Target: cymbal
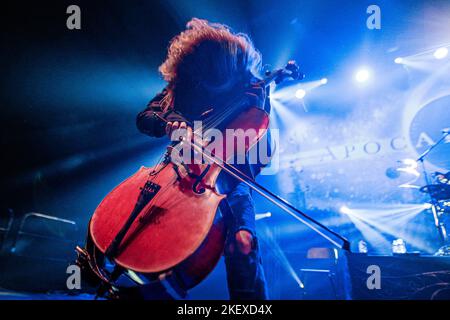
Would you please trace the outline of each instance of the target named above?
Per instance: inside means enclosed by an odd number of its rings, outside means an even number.
[[[440,200],[443,200],[450,199],[450,185],[442,184],[433,184],[431,185],[426,185],[419,189],[421,192],[430,194],[433,198]]]
[[[450,172],[444,173],[437,172],[434,174],[435,178],[435,179],[438,183],[446,185],[450,185]]]

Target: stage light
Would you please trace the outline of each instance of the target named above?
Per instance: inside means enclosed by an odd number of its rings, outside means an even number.
[[[403,63],[403,58],[399,57],[398,57],[393,61],[397,64],[399,64]]]
[[[421,175],[417,169],[418,167],[418,162],[414,159],[404,159],[398,162],[403,165],[402,167],[398,167],[397,170],[398,172],[402,172],[413,175],[413,176],[418,177]],[[414,186],[407,183],[399,186],[399,187],[404,188],[410,188]]]
[[[406,245],[405,241],[403,239],[399,238],[392,241],[392,253],[395,254],[404,254],[407,252]]]
[[[328,83],[328,79],[326,78],[322,78],[320,81],[321,85],[322,83],[323,85]]]
[[[423,206],[424,209],[428,209],[432,208],[432,204],[430,203],[424,203]]]
[[[257,213],[255,217],[255,220],[260,220],[266,218],[268,218],[272,216],[271,212],[267,212],[265,213]]]
[[[358,252],[361,253],[367,254],[368,253],[368,249],[367,244],[364,240],[360,240],[358,243]]]
[[[438,48],[434,53],[434,57],[437,59],[441,59],[445,58],[448,54],[448,49],[445,47],[441,47],[443,48]]]
[[[342,207],[338,210],[343,214],[349,214],[351,213],[351,209],[344,205],[345,206],[340,206]]]
[[[302,89],[298,89],[295,94],[296,98],[301,99],[303,99],[305,97],[306,93],[306,91]]]
[[[402,163],[412,168],[417,168],[418,166],[418,164],[416,160],[414,159],[406,158],[408,159],[404,159],[400,161]]]
[[[361,69],[356,72],[355,77],[356,81],[362,83],[366,82],[370,77],[370,73],[368,69]]]

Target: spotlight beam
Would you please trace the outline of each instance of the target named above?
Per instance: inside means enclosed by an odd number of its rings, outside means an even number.
[[[267,246],[278,259],[281,263],[281,264],[285,269],[291,275],[294,280],[299,286],[299,287],[303,289],[304,285],[297,274],[289,261],[283,251],[278,244],[273,235],[270,229],[266,226],[265,225],[264,234],[266,236],[261,238],[266,241],[268,244]]]
[[[390,212],[390,217],[386,214],[382,215],[382,219],[380,219],[375,215],[376,211],[372,209],[349,209],[347,216],[351,219],[353,218],[363,222],[380,231],[396,237],[405,239],[409,243],[422,250],[426,251],[429,249],[427,245],[418,241],[417,239],[412,237],[400,229],[407,224],[407,222],[419,214],[423,212],[424,208],[423,204],[411,206],[409,210],[404,210],[402,214],[397,213],[396,210]]]

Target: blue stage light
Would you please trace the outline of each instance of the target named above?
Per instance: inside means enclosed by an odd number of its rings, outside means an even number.
[[[349,214],[351,213],[351,209],[344,205],[345,206],[341,206],[339,210],[342,214]]]
[[[364,68],[358,70],[355,75],[355,80],[360,83],[363,83],[368,81],[370,77],[370,72],[368,69]]]
[[[432,208],[432,204],[430,203],[424,203],[423,206],[424,209],[431,209]]]
[[[306,95],[306,91],[303,89],[298,89],[295,93],[296,98],[301,99],[303,99],[305,96]]]
[[[438,48],[434,53],[434,57],[437,59],[445,59],[443,58],[447,57],[448,53],[448,49],[445,47],[440,47],[442,48]]]

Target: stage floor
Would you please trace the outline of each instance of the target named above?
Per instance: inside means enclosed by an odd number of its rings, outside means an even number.
[[[93,300],[95,295],[83,293],[79,294],[70,294],[62,292],[58,293],[59,292],[49,293],[34,293],[18,292],[4,289],[0,288],[0,300]]]

